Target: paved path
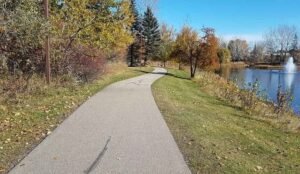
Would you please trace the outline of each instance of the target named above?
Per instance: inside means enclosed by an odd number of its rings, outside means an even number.
[[[189,174],[190,172],[161,114],[158,109],[151,92],[151,85],[154,81],[163,76],[164,69],[157,68],[153,73],[123,81],[111,85],[97,94],[84,104],[66,120],[48,137],[9,173],[12,174],[82,174],[86,173],[97,174]]]

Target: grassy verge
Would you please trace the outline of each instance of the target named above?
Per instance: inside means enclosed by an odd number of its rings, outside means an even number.
[[[102,76],[100,80],[97,80],[90,84],[82,85],[74,85],[56,86],[54,83],[52,86],[42,85],[42,90],[31,93],[18,94],[17,99],[6,102],[0,102],[0,173],[4,173],[37,144],[40,142],[72,112],[83,102],[87,100],[91,96],[111,83],[132,77],[144,74],[146,72],[150,72],[154,68],[130,68],[114,65],[110,67],[108,72]]]
[[[295,133],[287,132],[265,121],[252,117],[246,112],[237,107],[233,106],[202,90],[201,85],[193,81],[185,79],[189,76],[185,72],[174,70],[169,70],[170,75],[159,79],[153,86],[153,92],[157,103],[171,131],[189,166],[193,173],[291,173],[298,173],[300,170],[300,133]]]

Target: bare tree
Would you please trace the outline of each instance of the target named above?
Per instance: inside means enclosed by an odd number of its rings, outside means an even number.
[[[267,49],[268,53],[272,55],[278,53],[280,54],[280,62],[283,62],[287,56],[287,54],[292,47],[292,42],[293,44],[294,37],[297,33],[297,30],[295,26],[281,25],[276,28],[272,29],[270,29],[270,31],[265,34],[265,42]]]
[[[232,56],[232,60],[235,61],[244,61],[246,60],[249,53],[249,50],[248,45],[246,40],[236,39],[235,40],[231,40],[228,45],[228,49],[230,50]]]
[[[219,36],[218,39],[219,46],[220,48],[224,48],[227,49],[228,47],[228,41],[227,41],[222,37]]]

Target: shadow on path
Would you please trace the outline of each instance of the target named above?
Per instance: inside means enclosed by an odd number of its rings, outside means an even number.
[[[100,162],[102,157],[103,157],[108,148],[108,145],[111,139],[111,138],[110,136],[106,143],[103,149],[92,164],[86,171],[83,172],[86,174],[90,174]]]

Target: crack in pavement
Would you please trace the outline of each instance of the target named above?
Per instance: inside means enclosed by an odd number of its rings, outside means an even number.
[[[100,162],[106,151],[107,151],[109,142],[111,141],[111,137],[109,137],[108,140],[107,140],[105,145],[103,149],[99,154],[95,160],[92,164],[88,169],[83,172],[86,174],[90,174]]]

